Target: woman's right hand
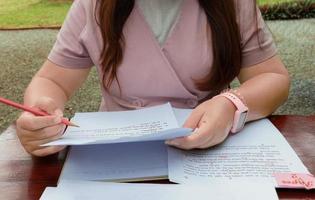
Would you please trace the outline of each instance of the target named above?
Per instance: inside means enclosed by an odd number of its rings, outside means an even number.
[[[40,145],[50,142],[57,139],[61,137],[64,131],[66,126],[60,122],[63,117],[63,113],[62,110],[58,108],[53,99],[46,97],[42,97],[35,103],[34,108],[39,109],[46,112],[50,114],[50,116],[36,116],[31,113],[27,112],[23,112],[16,122],[17,132],[18,137],[21,143],[27,152],[35,156],[39,156],[41,157],[56,153],[60,151],[66,147],[64,146],[57,146],[41,147]]]

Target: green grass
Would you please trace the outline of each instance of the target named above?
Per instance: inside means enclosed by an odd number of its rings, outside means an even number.
[[[72,0],[0,0],[0,29],[11,28],[20,28],[60,26],[62,23],[71,4]],[[260,5],[280,3],[284,2],[293,1],[291,0],[258,0]]]
[[[270,5],[279,3],[283,3],[293,1],[291,0],[258,0],[257,2],[261,5],[266,5],[266,4]]]
[[[0,0],[0,28],[25,28],[32,27],[55,26],[60,26],[62,23],[71,4],[71,1],[55,1],[55,2],[47,0]]]
[[[295,1],[303,1],[303,0],[257,0],[258,4],[261,5],[271,5],[285,3]],[[304,0],[305,1],[303,2],[308,2],[306,1],[313,3],[315,3],[315,0]]]

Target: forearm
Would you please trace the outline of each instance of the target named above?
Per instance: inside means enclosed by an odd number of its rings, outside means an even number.
[[[24,103],[28,105],[33,106],[37,102],[40,97],[48,97],[54,100],[54,104],[59,108],[63,110],[65,104],[70,98],[73,94],[82,84],[86,79],[89,73],[90,68],[79,69],[75,70],[75,69],[61,67],[55,64],[48,60],[47,60],[42,67],[37,73],[34,77],[26,90],[24,98]]]
[[[65,93],[62,88],[55,83],[53,81],[46,78],[42,77],[36,75],[32,80],[28,87],[27,88],[24,97],[24,104],[32,106],[35,105],[36,101],[41,97],[47,97],[52,98],[55,102],[56,106],[62,110],[64,109],[64,106],[68,99],[67,95]]]
[[[238,90],[243,97],[246,103],[249,108],[249,115],[247,121],[251,121],[265,117],[269,115],[273,112],[287,99],[289,91],[289,87],[290,83],[289,76],[283,74],[273,73],[263,73],[248,80],[243,83]]]

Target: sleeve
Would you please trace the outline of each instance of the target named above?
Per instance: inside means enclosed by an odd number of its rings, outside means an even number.
[[[75,0],[71,7],[63,24],[57,36],[57,39],[48,57],[49,60],[58,65],[67,68],[86,68],[91,67],[94,65],[84,44],[81,38],[81,35],[84,30],[86,26],[86,15],[84,7],[80,2],[82,0]]]
[[[260,11],[258,7],[253,4],[254,0],[246,0],[249,1],[245,3],[238,0],[237,10],[239,17],[239,23],[241,35],[242,60],[242,67],[247,67],[255,65],[260,63],[276,55],[277,51],[272,35],[268,28],[263,19]]]

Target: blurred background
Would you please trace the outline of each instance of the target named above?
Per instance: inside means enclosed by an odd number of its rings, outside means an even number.
[[[55,40],[60,27],[73,0],[0,0],[0,96],[19,102],[23,102],[23,92],[33,76],[45,60]],[[277,114],[315,115],[315,0],[258,0],[258,4],[265,19],[272,32],[280,54],[292,77],[292,82],[290,96],[287,102],[274,113]],[[87,81],[66,106],[66,114],[69,118],[74,112],[97,111],[100,101],[100,91],[98,78],[94,68]],[[0,133],[8,127],[19,115],[20,111],[14,109],[0,104]],[[237,81],[232,84],[237,85]]]

